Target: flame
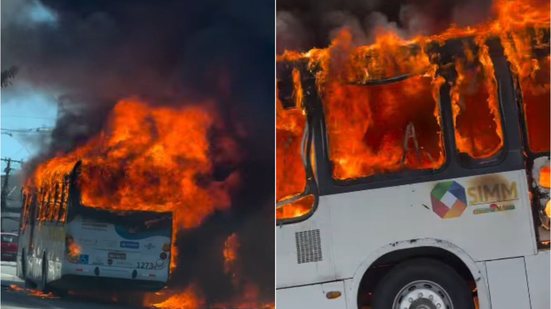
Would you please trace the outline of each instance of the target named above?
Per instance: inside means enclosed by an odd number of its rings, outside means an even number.
[[[522,96],[522,106],[527,122],[528,149],[536,153],[549,151],[549,109],[549,72],[550,62],[548,37],[549,33],[549,0],[495,0],[490,18],[480,24],[463,27],[452,25],[441,33],[403,38],[394,32],[379,30],[372,45],[356,46],[350,32],[344,28],[326,49],[315,48],[306,52],[286,51],[277,57],[278,63],[307,62],[307,73],[314,73],[325,116],[325,122],[329,145],[327,149],[332,166],[333,178],[340,180],[349,180],[406,169],[421,170],[435,170],[443,166],[446,157],[442,138],[440,112],[440,89],[445,82],[449,82],[457,150],[475,159],[491,158],[503,150],[504,140],[497,83],[487,41],[493,38],[499,38],[506,57],[518,80]],[[283,111],[278,97],[277,106],[277,201],[287,200],[303,192],[306,182],[300,144],[305,124],[302,108]],[[464,57],[458,57],[447,64],[439,62],[441,55],[433,51],[434,46],[441,46],[449,40],[471,38],[473,43],[463,45]],[[310,210],[313,199],[308,195],[289,204],[278,207],[276,211],[278,220],[304,216]],[[457,76],[448,81],[438,72],[452,68]]]
[[[167,299],[161,302],[154,305],[156,308],[169,309],[183,309],[204,308],[206,303],[199,290],[195,285],[189,285],[183,292],[179,292],[172,295]]]
[[[301,150],[303,137],[306,124],[306,119],[304,111],[300,108],[285,110],[278,99],[276,110],[276,154],[277,200],[303,192],[306,185],[306,174],[303,166]]]
[[[457,59],[455,68],[458,75],[455,84],[451,89],[452,107],[455,130],[456,145],[459,152],[464,152],[476,159],[491,157],[500,151],[503,145],[503,133],[499,108],[499,101],[497,97],[497,87],[494,75],[493,64],[488,53],[488,47],[482,42],[478,42],[479,49],[476,60],[473,52],[467,46],[465,52],[468,56],[464,59]],[[480,104],[484,101],[488,104]]]
[[[54,296],[52,292],[45,293],[39,290],[24,288],[14,284],[11,284],[9,287],[10,290],[16,292],[24,292],[28,294],[29,295],[37,297],[44,299],[54,299],[59,297]]]
[[[313,206],[315,201],[314,195],[307,195],[291,203],[281,206],[276,209],[276,219],[279,220],[289,219],[303,216],[309,213]]]
[[[238,258],[237,252],[240,246],[239,241],[237,234],[233,233],[228,236],[224,243],[223,253],[224,263],[224,273],[225,273],[231,276],[233,285],[236,286],[239,284],[239,272],[237,268],[237,256]]]
[[[173,241],[178,231],[199,226],[207,216],[217,210],[223,210],[230,207],[230,191],[237,185],[238,175],[233,173],[223,181],[212,180],[213,167],[212,146],[209,136],[210,132],[218,126],[216,113],[206,104],[179,108],[153,107],[137,99],[124,99],[116,104],[103,131],[83,145],[71,152],[59,155],[39,165],[27,184],[36,188],[41,188],[51,195],[56,184],[62,175],[68,174],[78,160],[82,160],[82,170],[79,179],[82,204],[90,207],[121,211],[143,210],[144,211],[173,212]],[[176,266],[177,247],[172,245],[171,270]],[[223,137],[227,140],[223,145],[230,146],[229,137]],[[41,217],[48,217],[45,212]]]
[[[539,185],[544,188],[551,188],[551,167],[547,165],[540,168],[539,175]]]
[[[66,249],[67,247],[67,258],[71,261],[76,262],[80,257],[81,252],[81,248],[78,244],[73,241],[68,241],[67,244]]]

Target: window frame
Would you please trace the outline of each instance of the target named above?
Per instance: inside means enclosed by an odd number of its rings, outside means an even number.
[[[506,123],[504,113],[505,108],[503,102],[500,90],[501,86],[496,75],[495,65],[494,68],[493,77],[496,84],[496,97],[498,101],[499,111],[499,120],[501,121],[502,127],[503,144],[497,153],[487,158],[483,158],[477,159],[470,156],[466,153],[462,153],[458,151],[457,145],[455,137],[456,130],[452,112],[453,136],[453,149],[459,163],[462,166],[469,169],[473,169],[485,166],[493,166],[501,164],[505,160],[507,149],[509,149],[509,145],[508,133],[505,127]],[[454,66],[453,71],[453,77],[448,81],[455,85],[457,74]],[[494,64],[494,58],[490,53],[490,58]],[[453,103],[450,99],[451,106]],[[452,89],[450,87],[450,95]]]
[[[437,169],[426,169],[412,170],[406,169],[396,172],[382,173],[348,179],[338,179],[334,177],[333,170],[333,164],[330,155],[330,142],[327,128],[325,124],[326,120],[323,103],[323,99],[319,95],[319,103],[321,104],[323,127],[323,141],[326,151],[325,157],[327,158],[330,169],[332,184],[340,186],[344,186],[360,184],[365,184],[381,182],[394,178],[413,177],[411,178],[429,174],[436,174],[445,170],[449,162],[449,153],[447,148],[446,137],[444,130],[444,116],[443,118],[441,99],[437,102],[434,103],[438,105],[439,114],[441,121],[440,128],[440,132],[444,148],[443,149],[445,160],[441,167]],[[381,81],[377,81],[364,85],[364,87],[369,87],[373,85],[383,85],[402,81],[418,75],[412,75],[410,76],[402,76],[398,79],[392,78]]]
[[[499,103],[501,108],[500,113],[502,118],[504,142],[502,156],[498,160],[491,162],[480,162],[475,166],[469,167],[461,163],[455,143],[454,128],[449,83],[442,84],[440,88],[440,111],[442,123],[442,132],[444,140],[444,148],[447,155],[445,164],[438,170],[421,171],[419,172],[383,174],[376,178],[372,176],[346,181],[334,180],[328,147],[328,139],[325,126],[325,119],[322,100],[316,92],[317,100],[313,116],[315,125],[316,156],[318,172],[318,187],[320,196],[368,190],[403,185],[407,185],[425,182],[448,180],[463,177],[525,169],[525,160],[520,135],[520,123],[518,119],[519,111],[514,102],[515,91],[510,69],[498,39],[494,39],[487,42],[490,49],[490,56],[494,65],[494,75],[496,79]],[[456,45],[450,47],[451,52],[443,58],[458,54],[455,51],[462,49],[462,42],[458,40],[451,42]],[[442,70],[438,72],[448,81],[452,79],[449,71]]]

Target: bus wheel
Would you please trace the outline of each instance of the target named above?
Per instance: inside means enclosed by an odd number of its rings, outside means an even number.
[[[46,255],[46,253],[43,254],[42,263],[42,271],[41,278],[39,286],[38,285],[39,290],[44,291],[42,292],[47,293],[49,292],[49,288],[47,283],[48,269],[48,263]]]
[[[399,264],[393,268],[384,276],[375,289],[373,300],[373,309],[434,309],[474,309],[473,296],[465,280],[451,267],[439,261],[425,258],[420,258]]]

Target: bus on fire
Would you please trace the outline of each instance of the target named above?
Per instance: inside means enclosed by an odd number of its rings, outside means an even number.
[[[380,309],[459,308],[464,309],[549,308],[549,106],[549,29],[537,29],[524,35],[540,35],[548,40],[531,47],[531,75],[513,68],[504,42],[495,37],[482,41],[466,37],[424,47],[408,46],[396,50],[359,52],[347,58],[334,45],[326,52],[342,63],[318,63],[305,57],[282,57],[278,61],[277,142],[277,267],[277,306],[283,308],[367,308]],[[422,62],[421,51],[430,59],[425,71],[416,70]],[[396,67],[389,65],[401,59],[407,60]],[[345,65],[343,59],[351,59],[359,62]],[[358,69],[360,73],[339,70]]]
[[[81,191],[78,179],[81,166],[80,160],[68,174],[58,174],[40,187],[25,187],[23,191],[23,203],[19,234],[19,247],[17,255],[17,274],[28,285],[35,286],[44,291],[53,291],[61,294],[69,290],[89,289],[103,289],[114,286],[134,291],[159,290],[165,286],[169,276],[171,256],[172,212],[126,211],[113,211],[86,206],[81,203]]]

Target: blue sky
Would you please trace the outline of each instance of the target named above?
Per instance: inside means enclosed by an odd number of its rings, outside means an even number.
[[[1,105],[0,116],[2,129],[32,129],[42,127],[53,127],[55,123],[57,112],[57,104],[54,96],[18,82],[17,77],[11,86],[2,89]],[[14,133],[13,136],[1,134],[1,156],[19,160],[28,160],[39,151],[39,144],[31,141],[35,140],[47,139],[48,135],[35,133],[23,134]],[[5,167],[5,162],[2,162],[2,174]],[[14,167],[20,167],[16,163]]]
[[[2,129],[33,129],[41,127],[54,127],[57,113],[57,105],[55,96],[28,84],[20,72],[13,80],[11,85],[1,91],[0,125]],[[45,23],[56,24],[56,14],[49,10],[38,0],[13,0],[2,3],[2,9],[10,13],[3,14],[2,27],[13,23],[31,26],[40,26]],[[27,161],[40,150],[40,139],[48,139],[48,134],[17,134],[7,135],[3,133],[0,137],[1,144],[0,153],[2,158],[8,157],[13,159]],[[2,161],[1,167],[3,175],[6,163]],[[13,167],[20,168],[19,164],[14,164]]]

